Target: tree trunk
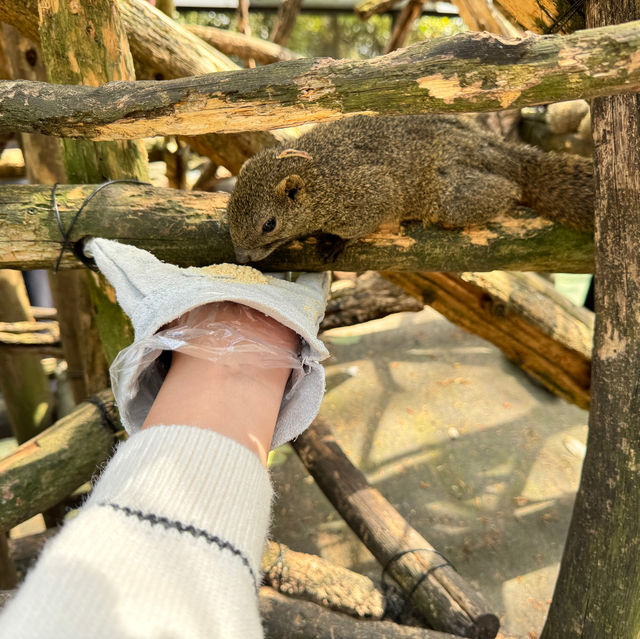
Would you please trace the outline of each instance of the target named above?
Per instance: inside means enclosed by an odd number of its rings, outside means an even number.
[[[399,231],[378,231],[350,245],[330,264],[316,238],[293,242],[257,264],[261,270],[292,270],[319,271],[328,269],[354,271],[372,270],[443,271],[532,270],[537,271],[592,272],[592,234],[569,229],[532,215],[524,210],[517,210],[510,216],[496,219],[487,226],[460,230],[450,230],[414,223],[403,225]],[[198,266],[235,261],[226,221],[227,194],[179,191],[134,185],[116,184],[102,191],[77,220],[70,237],[72,243],[84,237],[102,237],[121,240],[151,251],[160,259],[182,266]],[[0,188],[0,268],[51,268],[60,253],[59,231],[51,211],[51,191],[45,187],[8,185]],[[95,188],[95,184],[76,187],[63,186],[58,189],[58,204],[63,220],[68,219]],[[61,267],[78,267],[79,263],[71,252],[66,252]]]
[[[636,63],[640,42],[639,22],[582,31],[568,36],[540,36],[529,33],[523,38],[507,40],[499,36],[470,32],[420,43],[391,54],[366,61],[313,59],[296,60],[250,69],[168,81],[162,84],[143,82],[116,82],[100,87],[64,87],[20,81],[0,83],[0,131],[37,131],[51,135],[106,140],[139,138],[157,135],[194,135],[224,131],[229,133],[269,129],[339,119],[348,113],[393,114],[495,111],[557,101],[633,92],[640,89],[640,64]]]
[[[109,0],[100,0],[80,5],[39,0],[40,34],[48,75],[51,82],[70,85],[82,84],[96,87],[107,82],[135,80],[132,59],[116,5]],[[75,309],[80,321],[74,322],[77,344],[82,350],[82,368],[87,384],[81,396],[96,392],[107,384],[106,362],[114,358],[117,352],[129,344],[132,338],[131,324],[115,302],[115,294],[103,278],[87,272],[84,277],[87,284],[75,282],[78,293]],[[63,157],[68,179],[73,183],[93,183],[113,179],[133,178],[148,181],[148,174],[146,150],[141,141],[120,141],[97,143],[86,141],[63,140]],[[98,337],[102,340],[106,361],[102,355],[102,350]],[[95,317],[90,313],[89,309],[95,309]]]
[[[640,517],[640,497],[637,462],[640,457],[640,396],[638,392],[638,372],[640,368],[640,319],[637,306],[640,295],[640,216],[640,97],[634,96],[595,99],[592,104],[596,197],[595,211],[596,255],[595,301],[596,319],[592,385],[592,399],[586,457],[555,592],[542,639],[599,639],[606,637],[632,639],[640,635]],[[593,1],[588,4],[587,17],[590,26],[640,18],[640,6],[636,0],[614,2]]]

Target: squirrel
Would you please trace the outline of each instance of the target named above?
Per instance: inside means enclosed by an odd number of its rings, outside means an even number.
[[[227,208],[231,237],[239,264],[259,261],[290,240],[314,234],[330,234],[348,242],[369,234],[383,223],[413,220],[454,228],[484,223],[521,205],[531,208],[540,215],[577,229],[593,230],[593,171],[591,161],[580,157],[543,151],[524,144],[508,142],[480,128],[469,118],[447,115],[422,114],[398,116],[353,116],[315,127],[296,141],[294,149],[281,145],[263,150],[243,164]]]

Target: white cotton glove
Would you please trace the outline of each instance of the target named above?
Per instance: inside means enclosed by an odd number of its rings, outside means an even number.
[[[276,447],[292,439],[305,430],[318,413],[325,388],[324,370],[320,362],[330,354],[317,336],[319,325],[323,317],[329,285],[329,273],[304,273],[294,282],[263,274],[251,267],[230,265],[182,268],[162,262],[147,251],[106,239],[90,239],[85,246],[85,253],[94,259],[100,270],[115,288],[119,304],[131,319],[135,332],[134,343],[117,357],[111,368],[112,385],[123,425],[130,434],[139,430],[158,392],[163,376],[158,358],[162,351],[170,349],[172,344],[155,345],[152,349],[146,346],[158,330],[192,309],[212,302],[231,301],[256,309],[295,331],[301,337],[300,367],[293,370],[279,413],[271,447]],[[122,366],[125,356],[129,364]]]

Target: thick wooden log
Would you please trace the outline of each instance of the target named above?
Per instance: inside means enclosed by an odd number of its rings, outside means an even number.
[[[640,95],[594,100],[591,105],[594,140],[596,262],[595,295],[596,322],[593,361],[592,398],[586,454],[557,584],[541,639],[594,639],[602,637],[636,637],[640,630],[640,567],[636,559],[640,550],[640,492],[638,488],[638,460],[640,456],[640,418],[638,384],[640,329],[638,302],[640,295],[640,163]],[[592,1],[587,3],[587,20],[593,25],[640,18],[640,6],[636,0]]]
[[[640,65],[637,60],[640,43],[640,22],[631,23],[583,31],[566,36],[541,36],[533,34],[510,40],[484,33],[462,33],[449,38],[424,42],[385,56],[364,61],[319,59],[297,60],[246,70],[225,72],[199,77],[157,82],[115,83],[97,87],[61,87],[21,81],[0,81],[0,131],[38,131],[52,135],[106,140],[138,138],[160,135],[194,135],[220,131],[233,132],[268,129],[336,119],[353,114],[493,111],[571,99],[632,92],[640,90]]]
[[[380,231],[363,238],[347,248],[329,264],[322,246],[315,238],[290,243],[258,264],[261,270],[297,270],[316,271],[328,269],[354,271],[375,270],[450,271],[526,270],[568,272],[592,272],[592,238],[589,234],[567,229],[519,209],[511,218],[500,218],[484,227],[454,231],[419,223],[407,224],[398,232]],[[228,195],[220,193],[185,192],[137,185],[115,184],[104,189],[79,216],[69,237],[72,243],[89,236],[117,239],[150,250],[160,259],[183,266],[196,266],[235,261],[225,216]],[[61,245],[60,232],[51,208],[51,189],[46,187],[8,185],[0,188],[0,268],[51,268],[57,261]],[[95,185],[58,187],[58,204],[65,229],[84,200],[96,189]],[[70,252],[66,252],[61,267],[79,267],[79,262]]]
[[[259,604],[260,612],[264,622],[265,639],[388,639],[392,637],[399,639],[457,639],[454,635],[421,628],[400,625],[387,621],[359,620],[330,610],[314,603],[298,600],[278,593],[272,589],[264,587],[260,591]]]
[[[338,445],[327,426],[317,418],[313,425],[292,442],[294,449],[316,482],[347,523],[400,586],[417,609],[434,629],[477,639],[493,639],[498,632],[499,621],[486,602],[453,568],[446,559],[419,534],[376,489],[369,485],[363,474],[351,464]]]
[[[234,55],[244,60],[253,59],[260,64],[269,64],[282,61],[299,59],[303,56],[275,43],[228,30],[208,26],[194,25],[184,25],[187,30],[227,55]]]
[[[551,284],[535,274],[498,272],[490,273],[463,273],[459,275],[444,273],[396,273],[386,272],[384,276],[421,301],[432,306],[451,321],[491,342],[500,348],[507,357],[538,380],[553,393],[585,409],[589,408],[590,396],[591,354],[593,339],[593,313],[584,308],[575,306],[555,290]]]
[[[0,531],[8,530],[29,518],[57,504],[89,479],[100,465],[110,457],[114,441],[114,435],[105,424],[101,409],[93,403],[86,402],[81,404],[69,415],[61,419],[38,435],[20,446],[8,456],[0,461],[0,491],[3,501],[0,511]],[[113,396],[109,390],[95,396],[105,405],[113,406]],[[111,419],[118,425],[118,419],[113,408]]]
[[[40,32],[42,50],[49,79],[53,83],[98,86],[109,81],[135,81],[135,75],[131,53],[117,6],[109,0],[99,0],[79,6],[68,3],[53,3],[48,0],[39,0]],[[62,275],[60,282],[52,278],[54,295],[63,323],[66,350],[70,353],[69,362],[81,376],[73,386],[75,400],[79,401],[105,387],[108,382],[108,364],[120,350],[130,343],[133,333],[129,320],[115,302],[113,291],[105,280],[90,273],[72,276]],[[62,157],[67,178],[72,183],[101,182],[108,179],[131,179],[148,180],[147,150],[141,140],[100,142],[64,139]]]

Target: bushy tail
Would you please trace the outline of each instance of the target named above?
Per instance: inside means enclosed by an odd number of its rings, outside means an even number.
[[[593,164],[589,159],[574,155],[551,152],[544,152],[530,147],[525,154],[522,169],[522,183],[525,203],[529,205],[540,215],[579,230],[594,230],[594,197]]]

